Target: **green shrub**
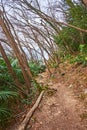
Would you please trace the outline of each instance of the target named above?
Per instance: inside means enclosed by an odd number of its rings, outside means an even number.
[[[12,116],[12,112],[10,104],[11,104],[10,101],[10,100],[14,102],[14,99],[18,97],[18,93],[13,91],[9,91],[3,90],[4,91],[0,91],[0,125],[4,126],[3,125],[7,122],[5,121]]]
[[[30,93],[27,95],[28,96],[20,101],[24,104],[28,104],[26,105],[32,104],[32,103],[35,98],[36,94],[38,94],[40,92],[43,90],[43,86],[38,83],[37,82],[36,80],[32,80],[32,87],[30,89]],[[38,93],[37,93],[37,92],[38,92]]]
[[[87,45],[85,44],[80,44],[79,49],[80,53],[75,57],[74,61],[78,63],[80,63],[84,65],[87,65]]]
[[[61,30],[59,35],[57,35],[53,36],[55,42],[58,46],[63,52],[67,53],[68,50],[68,53],[75,53],[73,52],[78,51],[79,45],[81,42],[81,40],[80,35],[78,31],[72,28],[68,27],[63,27],[63,29]]]
[[[54,36],[53,37],[55,42],[59,47],[60,49],[61,47],[61,50],[65,51],[71,54],[73,54],[79,51],[79,48],[81,44],[85,44],[86,46],[87,42],[87,33],[84,33],[77,30],[73,28],[62,25],[61,28],[62,26],[62,28],[59,34]],[[65,3],[65,15],[64,15],[67,22],[67,23],[83,29],[87,30],[87,9],[82,3],[77,1],[77,2],[70,0],[66,0]]]
[[[22,103],[25,104],[31,104],[36,94],[37,88],[37,84],[34,82],[32,82],[32,87],[30,88],[30,92],[25,99],[20,99],[17,92],[17,88],[14,82],[14,80],[12,76],[8,71],[8,69],[4,60],[1,56],[0,59],[0,125],[3,125],[4,126],[7,121],[11,116],[12,118],[12,113],[14,112],[14,108],[13,110],[12,106],[15,105],[15,100],[22,100]],[[17,76],[19,80],[22,84],[24,84],[24,80],[21,69],[18,63],[18,60],[16,59],[9,58],[11,65]],[[34,76],[41,72],[43,72],[45,69],[45,65],[43,65],[39,63],[29,62],[29,65],[30,69],[32,72]]]
[[[64,58],[63,56],[63,60],[67,60],[71,62],[69,63],[75,63],[75,62],[79,64],[87,65],[87,45],[85,44],[80,44],[79,47],[79,52],[75,55],[67,54]]]
[[[29,62],[28,64],[29,64],[30,69],[34,76],[40,73],[45,71],[46,66],[45,65],[41,65],[40,63]]]
[[[0,58],[0,125],[3,125],[3,127],[6,122],[6,120],[12,116],[12,112],[11,105],[15,104],[14,103],[15,97],[17,100],[18,94],[16,91],[16,87],[14,83],[14,81],[12,77],[9,73],[7,67],[3,58]]]

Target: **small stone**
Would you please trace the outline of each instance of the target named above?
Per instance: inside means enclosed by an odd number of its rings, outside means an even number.
[[[68,88],[72,88],[73,86],[71,83],[68,87]]]
[[[33,126],[30,125],[28,125],[26,130],[28,130]]]
[[[87,89],[85,89],[84,92],[84,94],[87,94]]]
[[[44,123],[40,122],[41,125]]]

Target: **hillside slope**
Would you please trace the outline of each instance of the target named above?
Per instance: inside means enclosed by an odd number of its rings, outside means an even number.
[[[82,66],[75,65],[71,65],[67,63],[63,64],[60,64],[60,66],[57,70],[53,70],[53,76],[49,79],[48,73],[46,72],[40,75],[37,79],[37,80],[39,83],[43,83],[44,85],[48,85],[50,89],[46,92],[40,105],[38,110],[37,110],[32,118],[31,123],[31,130],[71,130],[86,130],[87,128],[87,124],[86,120],[87,112],[86,92],[87,92],[86,85],[87,81],[86,78],[87,78],[86,74],[86,70],[87,68],[82,68]]]
[[[51,69],[52,73],[52,75],[50,78],[47,71],[39,75],[36,79],[38,82],[39,83],[44,85],[42,86],[47,86],[49,89],[46,90],[42,100],[38,108],[35,112],[28,125],[27,130],[87,130],[87,78],[86,73],[87,67],[84,68],[82,65],[78,66],[77,64],[72,65],[66,62],[65,63],[58,65],[60,66],[56,69]],[[9,128],[9,130],[15,129],[16,130],[16,126],[20,124],[17,124]],[[26,116],[23,113],[22,117]]]

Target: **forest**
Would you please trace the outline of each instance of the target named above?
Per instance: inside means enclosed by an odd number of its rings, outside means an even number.
[[[87,130],[87,0],[0,0],[0,130]]]

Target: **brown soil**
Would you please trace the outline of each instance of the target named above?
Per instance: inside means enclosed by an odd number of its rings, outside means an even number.
[[[41,74],[37,80],[39,83],[43,83],[44,85],[48,85],[50,89],[47,90],[40,105],[39,105],[38,109],[33,116],[31,121],[29,125],[30,129],[31,130],[87,130],[87,119],[85,115],[87,114],[86,103],[86,98],[82,99],[82,97],[78,98],[78,95],[81,95],[86,88],[85,86],[87,81],[85,83],[84,81],[86,78],[85,73],[87,68],[82,68],[82,66],[78,66],[76,67],[75,65],[73,66],[69,64],[67,67],[62,64],[61,64],[59,69],[55,71],[53,71],[53,74],[51,78],[49,79],[47,72]],[[83,84],[80,84],[81,83]],[[81,86],[82,85],[84,86]]]
[[[35,112],[28,126],[27,130],[87,130],[87,85],[87,74],[86,72],[87,68],[82,68],[82,66],[73,65],[73,66],[67,63],[63,64],[60,64],[59,68],[55,70],[51,70],[53,74],[52,75],[50,79],[47,71],[43,73],[38,76],[37,80],[39,83],[49,87],[49,89],[47,89],[41,102],[38,108]],[[12,127],[11,129],[8,130],[12,130]]]

